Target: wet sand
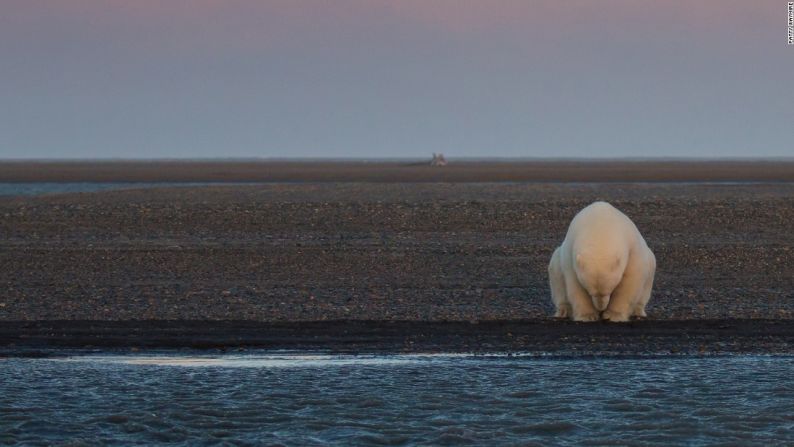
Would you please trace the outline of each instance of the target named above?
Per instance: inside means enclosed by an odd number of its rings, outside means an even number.
[[[623,324],[587,323],[536,319],[528,320],[479,322],[395,321],[342,321],[270,323],[246,321],[78,321],[0,322],[0,358],[14,356],[35,357],[85,353],[98,350],[125,353],[147,350],[193,349],[242,352],[255,349],[354,354],[427,353],[524,353],[558,356],[608,355],[614,356],[658,355],[794,354],[794,321],[737,319],[716,320],[638,321]]]
[[[355,344],[357,350],[482,350],[486,348],[563,351],[579,336],[583,350],[591,338],[606,337],[601,351],[668,352],[674,349],[794,353],[794,226],[794,183],[730,184],[624,183],[298,183],[124,190],[0,199],[0,334],[0,346],[124,346],[138,346],[287,346],[307,328],[322,328],[323,343],[297,346],[301,348],[344,349],[350,325],[369,334]],[[609,324],[584,325],[553,321],[546,276],[548,259],[578,209],[597,199],[610,201],[633,218],[658,258],[657,280],[648,310],[650,320],[615,329]],[[157,335],[161,321],[176,321],[189,339]],[[502,341],[504,328],[524,336],[521,342]],[[153,331],[151,342],[136,339],[135,331]],[[380,327],[393,327],[396,335],[381,336]],[[466,342],[447,334],[459,330],[466,333]],[[417,333],[428,333],[428,340],[416,342]],[[46,338],[39,333],[54,324]],[[235,333],[238,324],[251,329]]]

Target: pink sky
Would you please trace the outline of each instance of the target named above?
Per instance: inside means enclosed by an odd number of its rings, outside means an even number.
[[[147,156],[212,156],[220,145],[231,146],[220,153],[255,155],[356,156],[374,149],[383,156],[457,150],[461,155],[498,154],[508,156],[581,155],[743,155],[751,144],[771,155],[786,153],[786,125],[794,95],[788,85],[794,59],[794,47],[786,47],[785,2],[780,0],[639,1],[635,0],[512,0],[490,1],[436,0],[215,0],[5,0],[0,18],[0,60],[5,66],[0,91],[0,101],[11,105],[0,114],[0,156],[69,154],[115,156],[140,150]]]

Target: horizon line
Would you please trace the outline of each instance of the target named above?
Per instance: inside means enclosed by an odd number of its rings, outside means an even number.
[[[136,163],[163,162],[267,162],[330,162],[353,162],[357,163],[380,162],[422,162],[429,161],[433,156],[421,157],[414,157],[163,157],[141,158],[107,157],[83,158],[0,158],[0,163],[109,163],[132,162]],[[458,161],[463,163],[480,162],[727,162],[794,162],[794,156],[774,156],[760,157],[726,156],[717,157],[683,156],[645,157],[641,156],[627,157],[507,157],[445,156],[449,162]]]

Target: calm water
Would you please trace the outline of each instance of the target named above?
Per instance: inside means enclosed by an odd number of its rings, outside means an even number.
[[[239,182],[226,182],[222,183],[214,182],[102,182],[77,182],[73,183],[39,182],[4,183],[0,182],[0,196],[21,196],[48,194],[87,192],[94,192],[107,190],[149,188],[174,187],[204,186],[213,185],[250,185],[259,183]]]
[[[0,359],[0,443],[40,443],[65,442],[141,444],[169,443],[312,445],[550,445],[633,445],[708,444],[777,445],[794,443],[794,357],[726,357],[630,359],[564,359],[401,356],[376,358],[312,356],[306,357],[248,355],[216,357],[150,357],[138,356],[90,357],[66,360],[26,359]]]
[[[95,182],[67,183],[30,182],[32,183],[0,183],[0,196],[29,195],[51,194],[56,193],[91,192],[106,190],[154,186],[157,184],[135,183]]]
[[[102,191],[106,190],[147,188],[203,186],[216,185],[260,185],[271,184],[267,182],[146,182],[81,182],[69,183],[47,182],[32,182],[6,183],[0,182],[0,196],[25,196],[32,195]],[[657,182],[634,182],[634,184],[643,185],[661,184],[670,185],[731,185],[778,184],[782,182]],[[588,183],[566,182],[570,185],[593,185],[601,183]],[[282,184],[291,182],[278,182]]]

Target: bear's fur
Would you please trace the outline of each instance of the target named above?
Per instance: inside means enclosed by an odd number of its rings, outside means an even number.
[[[650,297],[656,268],[656,258],[635,225],[627,216],[606,202],[596,202],[581,210],[572,220],[564,241],[553,253],[548,269],[552,298],[558,318],[570,318],[576,321],[595,321],[601,319],[617,322],[626,322],[631,317],[646,317],[645,308]]]

